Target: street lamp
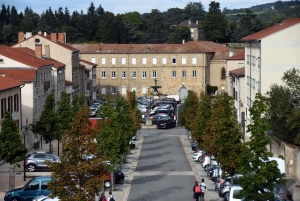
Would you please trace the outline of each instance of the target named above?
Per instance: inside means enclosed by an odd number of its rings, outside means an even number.
[[[26,125],[27,126],[22,126],[21,129],[23,130],[21,130],[23,137],[24,145],[27,150],[26,143],[26,135],[28,130],[28,126]],[[24,166],[23,169],[24,173],[23,171],[24,181],[26,181],[26,163],[24,158],[23,163],[24,163],[23,166]]]

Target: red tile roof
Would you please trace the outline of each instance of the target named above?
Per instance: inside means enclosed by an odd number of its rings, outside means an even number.
[[[0,91],[2,91],[13,88],[18,87],[24,84],[24,83],[8,78],[4,76],[0,76]]]
[[[53,63],[45,59],[34,56],[23,52],[24,50],[21,51],[17,48],[12,48],[8,46],[2,45],[0,45],[0,55],[2,55],[11,59],[27,65],[31,67],[38,68],[44,66],[53,66]]]
[[[60,68],[65,67],[65,64],[62,63],[58,61],[51,58],[45,57],[43,57],[43,59],[48,60],[52,63],[53,63],[54,67],[55,68],[59,69]],[[35,56],[35,50],[33,50],[27,47],[14,47],[17,49],[25,53],[30,55]]]
[[[96,67],[97,65],[97,64],[84,60],[80,59],[80,62],[87,64],[91,66]]]
[[[223,60],[227,59],[229,55],[229,50],[230,52],[229,48],[225,50],[216,50],[216,51],[213,56],[211,60]]]
[[[292,18],[290,19],[285,21],[281,23],[268,28],[253,34],[247,36],[241,39],[243,41],[254,41],[261,40],[263,38],[268,36],[285,29],[300,23],[300,18]]]
[[[36,73],[36,69],[32,69],[10,68],[0,68],[0,74],[2,75],[6,75],[7,79],[8,78],[22,82],[33,82],[35,79]]]
[[[235,69],[228,72],[236,76],[240,77],[245,76],[245,67],[240,68],[236,69]]]
[[[228,48],[216,43],[209,41],[192,41],[182,44],[72,44],[72,48],[73,47],[81,51],[79,52],[81,53],[126,53],[182,53],[189,53],[214,52],[217,50],[227,50]]]
[[[235,49],[234,51],[234,55],[230,57],[227,58],[227,60],[244,60],[245,58],[245,50],[244,48],[242,49]]]

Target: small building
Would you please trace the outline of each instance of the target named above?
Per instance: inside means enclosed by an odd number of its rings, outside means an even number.
[[[195,21],[195,22],[191,20],[186,20],[184,21],[179,24],[179,27],[186,26],[190,29],[191,35],[191,40],[196,41],[201,41],[205,40],[204,35],[204,28],[200,26],[199,25],[199,21]]]

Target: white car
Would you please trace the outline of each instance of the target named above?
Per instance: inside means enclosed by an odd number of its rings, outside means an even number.
[[[95,117],[96,115],[97,110],[94,108],[90,108],[90,116]]]
[[[206,156],[202,159],[202,163],[201,164],[204,169],[207,169],[205,168],[209,165],[218,165],[217,161],[216,161],[214,156],[213,155],[211,156]]]
[[[199,151],[194,153],[192,157],[194,161],[198,161],[201,162],[202,158],[202,154],[203,152],[204,151],[200,150]]]
[[[228,199],[226,200],[231,201],[242,201],[242,199],[238,198],[236,198],[236,194],[242,190],[243,188],[240,186],[231,186],[228,194]]]

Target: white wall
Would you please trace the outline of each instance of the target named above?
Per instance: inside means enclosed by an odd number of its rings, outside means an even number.
[[[19,67],[30,68],[29,66],[22,63],[16,61],[4,56],[1,56],[1,58],[5,61],[2,63],[0,63],[0,68],[15,67]]]

